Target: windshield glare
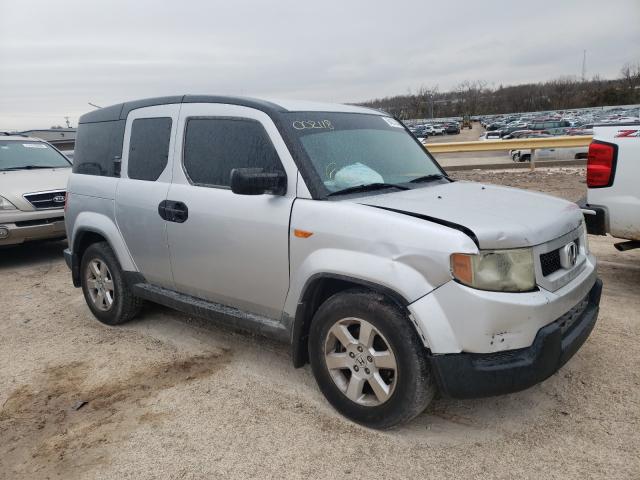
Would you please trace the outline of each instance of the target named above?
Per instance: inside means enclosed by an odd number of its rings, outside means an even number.
[[[392,118],[378,115],[339,113],[297,112],[288,114],[289,121],[287,126],[290,134],[298,141],[320,179],[326,194],[355,186],[378,183],[401,184],[423,176],[442,174],[441,170],[427,153],[403,127],[400,123]]]
[[[4,141],[0,140],[0,170],[13,169],[19,169],[33,167],[45,167],[52,168],[71,167],[70,163],[61,154],[44,142],[26,141]]]

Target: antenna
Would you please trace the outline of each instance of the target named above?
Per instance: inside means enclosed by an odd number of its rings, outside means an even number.
[[[89,102],[88,103],[89,105],[94,107],[94,108],[98,109],[103,108],[93,103]]]
[[[583,53],[582,69],[581,76],[582,82],[585,82],[586,80],[586,49],[582,51],[584,52]]]

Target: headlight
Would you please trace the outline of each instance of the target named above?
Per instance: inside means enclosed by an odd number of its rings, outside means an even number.
[[[13,204],[4,198],[5,197],[0,196],[0,210],[15,210],[16,208]]]
[[[455,253],[451,255],[451,271],[454,278],[465,285],[482,290],[510,292],[522,292],[534,290],[536,284],[532,250],[528,248],[520,249],[482,251],[478,254],[467,254]]]

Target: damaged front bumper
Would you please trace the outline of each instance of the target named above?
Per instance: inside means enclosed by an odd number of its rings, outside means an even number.
[[[544,380],[553,374],[573,356],[589,336],[597,320],[602,286],[601,280],[597,279],[590,291],[577,305],[553,322],[539,330],[532,345],[526,348],[489,353],[464,353],[432,355],[430,359],[433,371],[442,393],[453,398],[472,398],[504,394],[525,389]]]

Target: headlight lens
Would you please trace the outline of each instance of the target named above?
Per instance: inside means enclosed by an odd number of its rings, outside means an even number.
[[[482,251],[478,254],[467,254],[455,253],[451,255],[451,272],[455,279],[468,286],[482,290],[512,292],[522,292],[534,290],[536,284],[532,250],[529,248],[519,249]]]
[[[16,208],[13,204],[6,199],[4,197],[0,196],[0,210],[15,210]]]

